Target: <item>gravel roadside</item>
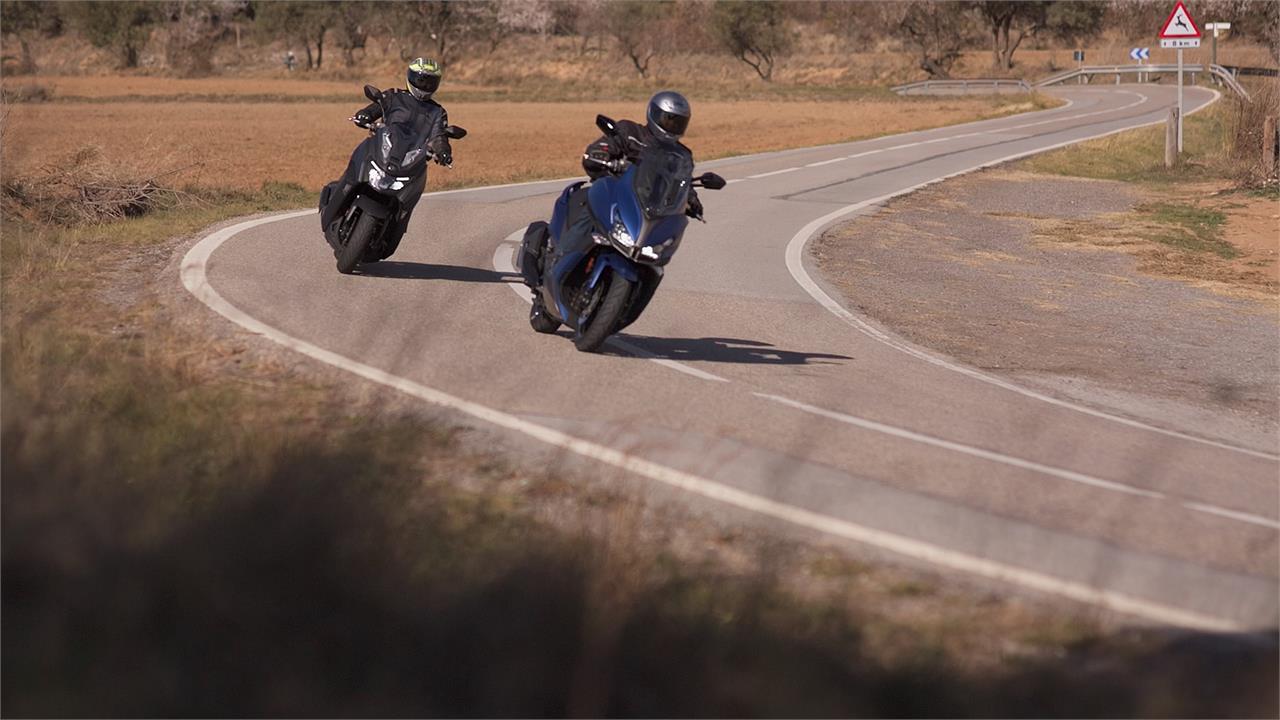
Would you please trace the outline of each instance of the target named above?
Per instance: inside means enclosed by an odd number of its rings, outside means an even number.
[[[812,248],[826,279],[842,292],[849,306],[914,342],[983,369],[1108,409],[1227,437],[1252,438],[1273,447],[1280,410],[1276,387],[1280,372],[1280,335],[1274,291],[1253,281],[1223,282],[1220,271],[1213,279],[1166,276],[1171,249],[1134,239],[1126,225],[1135,209],[1152,200],[1142,189],[1125,183],[1040,175],[997,168],[929,188],[889,204],[884,210],[828,230]],[[1188,259],[1211,264],[1183,253],[1178,266],[1184,274]]]

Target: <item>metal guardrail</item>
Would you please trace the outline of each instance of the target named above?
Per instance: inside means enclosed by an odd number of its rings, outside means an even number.
[[[998,78],[969,78],[965,79],[943,79],[925,80],[892,87],[892,91],[899,94],[916,94],[933,90],[959,90],[963,92],[980,92],[986,90],[993,92],[998,92],[1003,88],[1015,88],[1024,92],[1029,92],[1033,89],[1028,82],[1020,79]]]
[[[1121,75],[1137,75],[1141,76],[1155,74],[1174,73],[1178,71],[1178,64],[1151,64],[1142,65],[1085,66],[1066,71],[1035,82],[1034,87],[1044,87],[1076,78],[1084,78],[1086,82],[1097,76],[1114,75],[1118,85]],[[1237,80],[1233,73],[1219,65],[1183,64],[1183,72],[1194,74],[1207,73],[1239,95],[1247,100],[1251,100],[1249,93]]]
[[[893,92],[904,95],[929,93],[934,90],[968,92],[998,92],[1002,89],[1017,89],[1025,92],[1078,78],[1088,83],[1095,76],[1114,75],[1118,85],[1122,75],[1136,75],[1140,78],[1154,74],[1177,73],[1177,64],[1151,64],[1141,65],[1085,66],[1065,71],[1031,83],[1021,79],[996,78],[941,79],[925,80],[892,87]],[[1275,74],[1275,70],[1260,68],[1229,68],[1218,65],[1184,64],[1183,71],[1192,75],[1206,73],[1246,100],[1251,101],[1250,93],[1237,81],[1236,74]]]
[[[1221,66],[1226,70],[1237,76],[1254,76],[1275,77],[1280,76],[1280,70],[1273,68],[1247,67],[1237,66]]]

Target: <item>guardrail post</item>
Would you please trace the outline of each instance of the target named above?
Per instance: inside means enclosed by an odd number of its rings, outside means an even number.
[[[1165,168],[1171,168],[1175,165],[1177,157],[1177,139],[1178,109],[1171,106],[1166,124],[1164,162]]]
[[[1267,116],[1264,121],[1263,144],[1263,166],[1268,176],[1275,173],[1280,164],[1280,130],[1277,126],[1277,116]]]

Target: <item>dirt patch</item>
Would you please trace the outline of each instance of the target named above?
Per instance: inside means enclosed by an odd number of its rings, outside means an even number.
[[[7,125],[3,164],[8,177],[54,161],[86,141],[101,146],[105,158],[129,158],[153,153],[177,154],[203,161],[205,170],[195,183],[215,187],[257,188],[264,180],[294,182],[314,191],[338,175],[364,134],[345,120],[364,103],[357,85],[345,84],[351,102],[278,103],[188,102],[45,103],[13,105]],[[1016,103],[988,99],[964,98],[922,101],[796,102],[782,104],[759,101],[698,103],[687,141],[700,159],[830,143],[962,122],[988,116]],[[467,128],[472,134],[455,144],[455,170],[432,169],[428,186],[435,189],[579,175],[582,148],[599,134],[593,123],[597,113],[633,118],[644,110],[641,103],[517,103],[513,102],[451,103],[444,97],[452,121]],[[211,87],[222,81],[186,81],[137,77],[146,89],[198,82]]]
[[[1239,206],[1229,213],[1225,231],[1225,240],[1243,252],[1243,256],[1233,263],[1235,269],[1241,273],[1257,272],[1273,283],[1280,284],[1280,198],[1250,197],[1239,202]]]
[[[852,306],[912,340],[981,368],[1053,385],[1098,388],[1123,397],[1145,397],[1223,413],[1273,434],[1277,421],[1276,387],[1280,372],[1280,335],[1277,331],[1277,285],[1250,263],[1274,262],[1275,237],[1251,235],[1268,207],[1223,196],[1197,206],[1186,199],[1194,213],[1168,221],[1146,192],[1126,183],[1053,177],[995,170],[958,179],[895,202],[883,211],[826,232],[813,247],[825,276],[842,291]],[[1250,241],[1226,246],[1239,256],[1225,258],[1209,249],[1190,250],[1166,242],[1163,232],[1180,241],[1216,215],[1219,207],[1233,233],[1250,234]]]

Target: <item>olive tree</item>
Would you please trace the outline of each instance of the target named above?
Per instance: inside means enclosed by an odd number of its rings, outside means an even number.
[[[159,4],[151,2],[131,1],[110,2],[106,1],[92,1],[67,4],[67,12],[75,28],[95,47],[111,49],[119,53],[121,64],[127,68],[137,67],[140,52],[149,39],[152,27],[159,18]]]
[[[781,4],[774,2],[757,2],[741,0],[722,0],[715,5],[712,17],[714,29],[722,44],[732,55],[748,65],[765,81],[771,81],[776,61],[791,48],[792,36]]]
[[[666,21],[670,16],[673,2],[654,2],[650,0],[615,0],[604,4],[601,8],[604,29],[616,42],[641,77],[647,77],[650,62],[663,45],[667,35]]]
[[[915,48],[919,56],[919,67],[932,78],[947,78],[958,59],[970,35],[971,19],[966,7],[956,2],[937,2],[929,0],[909,3],[897,27],[897,33],[905,43]]]

